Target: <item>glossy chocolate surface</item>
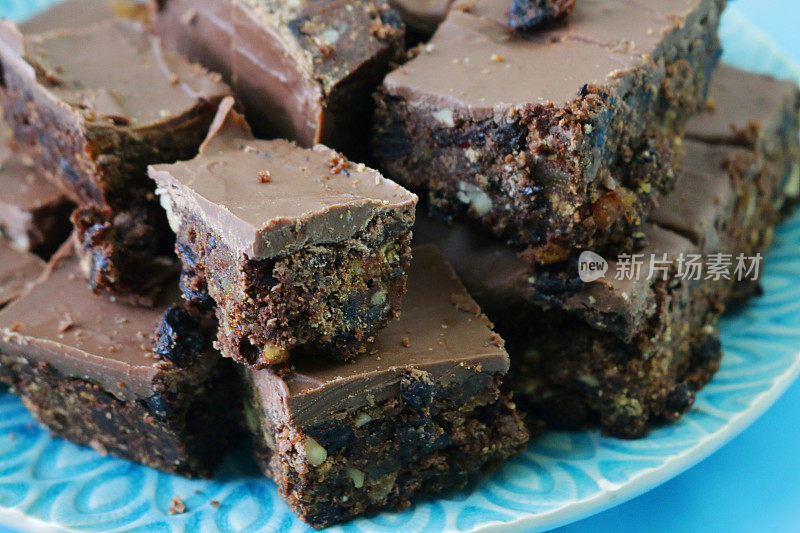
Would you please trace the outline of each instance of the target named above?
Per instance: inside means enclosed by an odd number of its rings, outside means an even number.
[[[68,247],[62,247],[58,257],[48,267],[46,275],[32,290],[0,312],[0,351],[7,356],[24,358],[32,364],[48,363],[65,375],[99,384],[108,392],[123,400],[146,398],[153,394],[153,382],[160,373],[172,366],[153,354],[153,335],[167,307],[182,301],[176,283],[159,305],[152,309],[127,306],[113,301],[108,297],[93,294],[87,287],[77,260]]]
[[[366,355],[350,363],[332,363],[329,359],[308,357],[283,376],[270,369],[253,371],[252,378],[262,398],[262,406],[273,414],[281,412],[297,425],[304,427],[330,419],[334,413],[356,409],[394,397],[399,397],[401,377],[412,369],[428,372],[438,387],[457,386],[477,375],[490,375],[507,372],[509,360],[502,341],[491,329],[491,324],[468,293],[440,252],[433,245],[415,247],[412,266],[409,272],[408,290],[401,318],[380,332]]]
[[[188,213],[201,218],[233,250],[247,254],[251,259],[272,257],[294,252],[308,245],[342,241],[358,233],[376,216],[385,211],[414,208],[417,197],[368,167],[347,162],[333,150],[320,145],[307,150],[285,140],[262,141],[253,137],[242,117],[232,110],[232,100],[225,100],[206,141],[195,159],[170,165],[150,166],[150,175],[158,184],[160,194],[169,198],[178,214]]]
[[[13,247],[9,241],[0,238],[0,309],[4,306],[22,294],[44,271],[45,263],[40,259],[32,254],[20,251]]]

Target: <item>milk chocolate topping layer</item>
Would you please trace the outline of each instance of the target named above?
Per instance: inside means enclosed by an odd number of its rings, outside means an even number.
[[[663,199],[660,206],[651,214],[650,221],[680,234],[689,239],[704,252],[712,252],[720,249],[720,240],[724,234],[725,228],[717,227],[717,220],[731,218],[725,214],[730,212],[736,199],[736,193],[728,173],[724,168],[725,163],[733,160],[740,154],[747,154],[746,150],[724,145],[710,145],[693,141],[686,141],[686,156],[684,162],[684,171],[675,189]]]
[[[604,322],[622,324],[627,336],[637,331],[653,310],[653,297],[649,275],[652,254],[659,261],[666,255],[671,262],[680,254],[710,253],[717,250],[726,231],[718,223],[733,207],[735,196],[728,173],[724,169],[724,164],[743,153],[742,149],[686,141],[685,170],[673,192],[667,195],[642,229],[647,246],[636,253],[642,254],[641,276],[637,279],[616,279],[618,264],[615,258],[608,257],[608,270],[604,278],[588,284],[579,281],[573,265],[556,265],[563,275],[554,282],[558,290],[548,294],[550,271],[532,269],[509,248],[464,225],[448,226],[419,215],[414,230],[417,242],[432,242],[442,249],[471,292],[487,311],[508,305],[535,302],[557,306],[561,309],[605,317]],[[594,322],[599,328],[604,324]]]
[[[154,0],[155,11],[152,23],[155,33],[160,36],[166,47],[185,56],[191,61],[201,63],[213,71],[221,74],[228,80],[232,80],[233,68],[232,54],[233,46],[233,34],[232,9],[229,1],[211,0]]]
[[[66,210],[69,203],[64,194],[57,187],[34,170],[33,161],[23,154],[13,152],[8,144],[10,133],[5,124],[0,124],[0,230],[5,231],[10,238],[28,240],[28,231],[35,228],[35,211],[42,208],[63,206]],[[28,249],[30,242],[17,243],[24,249]]]
[[[285,412],[292,422],[302,427],[328,420],[335,413],[357,408],[400,395],[400,380],[404,373],[414,368],[429,372],[436,383],[444,386],[461,383],[472,375],[506,373],[510,362],[499,337],[492,332],[490,324],[437,248],[429,245],[415,248],[413,264],[409,272],[408,289],[402,316],[377,335],[376,341],[369,347],[368,354],[351,363],[337,363],[313,357],[304,358],[293,370],[282,378],[271,369],[255,371],[254,377],[266,409]]]
[[[41,275],[45,267],[45,263],[35,255],[19,251],[11,246],[7,240],[0,238],[0,308],[16,298],[32,283]]]
[[[783,119],[782,110],[788,106],[797,106],[798,90],[794,83],[740,70],[727,65],[721,65],[715,72],[709,91],[709,109],[699,114],[688,122],[686,133],[688,137],[711,143],[748,144],[747,130],[752,125],[756,125],[763,131],[780,131],[782,125],[777,122]]]
[[[99,384],[110,393],[123,400],[150,397],[153,393],[152,382],[166,364],[152,354],[152,335],[167,306],[181,301],[177,283],[162,300],[164,304],[151,309],[126,306],[88,291],[77,260],[66,247],[59,252],[60,258],[54,259],[40,283],[24,296],[0,312],[0,349],[5,355],[25,357],[32,363],[46,362],[67,376],[83,379]]]
[[[19,69],[43,87],[42,104],[59,114],[79,115],[86,121],[106,124],[110,127],[161,127],[204,101],[212,101],[230,93],[229,89],[215,76],[209,76],[207,72],[177,55],[163,50],[158,39],[141,31],[138,25],[129,21],[114,20],[79,29],[57,31],[23,37],[12,22],[3,21],[0,31],[0,46],[6,59],[19,62]]]
[[[271,0],[156,0],[155,30],[170,47],[224,75],[244,104],[256,131],[271,136],[291,139],[308,148],[320,142],[349,144],[341,139],[355,134],[340,123],[354,121],[354,127],[367,128],[357,115],[370,98],[368,94],[389,69],[388,62],[399,57],[402,50],[403,29],[398,16],[384,0],[298,0],[290,2]]]
[[[343,241],[361,230],[380,212],[399,208],[410,209],[416,204],[416,196],[371,169],[348,162],[333,150],[320,145],[307,150],[285,140],[264,141],[253,138],[243,118],[232,109],[232,100],[225,100],[206,141],[195,159],[170,165],[150,166],[150,176],[157,182],[161,196],[168,196],[178,212],[187,211],[205,221],[229,247],[252,258],[266,258],[293,252],[308,245]]]
[[[323,1],[231,0],[233,12],[233,84],[236,92],[259,119],[270,123],[274,134],[293,139],[308,147],[320,142],[339,142],[329,135],[334,126],[329,115],[348,91],[372,78],[376,86],[388,68],[385,64],[400,48],[403,32],[396,13],[388,9],[388,4],[379,0],[329,0]],[[271,116],[274,110],[279,116]]]
[[[689,12],[688,7],[702,5],[704,0],[685,2],[687,9],[677,5],[668,15],[657,8],[658,0],[585,0],[578,2],[570,16],[545,30],[528,33],[513,32],[506,24],[509,1],[505,0],[479,0],[456,4],[427,47],[415,58],[387,76],[384,85],[390,94],[397,94],[418,106],[452,106],[473,119],[488,118],[497,113],[506,113],[512,106],[553,103],[560,105],[575,98],[585,83],[607,84],[613,82],[618,72],[646,63],[645,54],[656,55],[672,30],[685,22],[682,13]]]
[[[65,196],[56,186],[41,176],[34,170],[32,161],[23,154],[12,153],[0,139],[0,184],[0,226],[10,217],[20,212],[29,211],[60,200]],[[5,139],[5,135],[0,134],[1,139]]]
[[[660,259],[667,252],[669,260],[681,253],[696,253],[696,247],[687,239],[673,232],[651,224],[643,224],[642,229],[649,245],[636,253],[642,254],[641,276],[636,279],[616,279],[617,258],[607,257],[608,269],[604,277],[591,283],[584,283],[578,279],[577,265],[557,265],[554,277],[550,271],[534,270],[517,255],[514,250],[483,235],[464,224],[446,225],[418,215],[414,232],[417,242],[430,242],[440,247],[474,297],[488,313],[501,312],[514,305],[529,305],[552,306],[564,310],[583,314],[598,327],[604,327],[603,323],[621,325],[625,335],[632,335],[652,313],[654,297],[648,277],[652,253]],[[558,289],[548,292],[554,285]]]

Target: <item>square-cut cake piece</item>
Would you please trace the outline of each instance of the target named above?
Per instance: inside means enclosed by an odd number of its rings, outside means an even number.
[[[67,246],[58,252],[39,284],[0,313],[0,378],[19,394],[37,420],[59,436],[94,449],[165,471],[190,476],[208,476],[236,434],[232,410],[219,407],[235,394],[232,366],[211,349],[213,335],[208,335],[203,318],[182,303],[177,289],[166,295],[162,305],[151,310],[119,304],[84,289],[76,259]]]
[[[423,246],[414,249],[414,262],[409,272],[409,293],[402,317],[377,335],[368,355],[352,363],[335,363],[320,357],[303,358],[290,368],[244,369],[251,396],[244,410],[253,434],[257,458],[265,473],[276,481],[280,493],[297,515],[312,526],[321,528],[385,508],[405,509],[416,496],[464,487],[470,476],[519,452],[529,437],[510,397],[500,389],[510,363],[501,338],[492,332],[491,325],[435,246]]]
[[[679,2],[608,0],[582,0],[562,22],[532,33],[515,32],[507,26],[508,0],[477,0],[456,5],[428,44],[420,48],[416,57],[388,75],[379,93],[375,124],[375,154],[382,170],[406,186],[427,191],[431,208],[445,216],[470,218],[524,252],[529,263],[549,263],[567,259],[577,248],[631,247],[631,237],[663,194],[675,184],[675,140],[686,120],[704,105],[709,78],[720,54],[716,31],[724,0],[690,0]]]
[[[292,2],[269,0],[156,0],[155,30],[179,51],[224,73],[245,105],[248,117],[260,134],[291,139],[307,147],[323,143],[342,149],[365,150],[372,105],[371,93],[391,67],[390,63],[402,58],[404,30],[398,14],[383,0],[303,0]]]
[[[675,420],[693,405],[694,393],[716,372],[721,354],[716,321],[728,303],[751,296],[758,284],[745,275],[742,282],[736,281],[740,253],[745,269],[755,265],[751,259],[768,248],[779,211],[780,180],[746,149],[686,141],[686,170],[676,187],[643,227],[643,239],[648,244],[638,252],[640,265],[635,273],[631,256],[626,267],[609,257],[605,277],[590,283],[581,282],[577,257],[568,265],[533,269],[509,249],[462,225],[449,228],[422,217],[414,230],[420,240],[438,243],[508,344],[514,366],[508,380],[520,404],[555,426],[572,428],[595,424],[616,437],[642,437],[653,422]],[[706,267],[714,254],[731,254],[718,260],[730,279],[711,277]],[[692,264],[700,266],[700,278],[696,279]]]
[[[149,167],[178,239],[177,251],[186,270],[183,281],[187,296],[203,300],[205,290],[216,304],[219,323],[218,346],[224,355],[254,366],[284,362],[293,346],[315,343],[347,358],[361,351],[370,337],[398,316],[406,281],[406,273],[410,260],[410,229],[415,219],[416,196],[363,165],[355,165],[336,152],[321,145],[306,150],[286,140],[263,141],[254,139],[243,117],[232,109],[233,99],[225,100],[198,156],[189,161]]]
[[[113,207],[128,204],[151,193],[153,188],[146,175],[147,164],[169,162],[193,156],[205,135],[222,98],[230,94],[228,87],[215,75],[162,48],[159,40],[141,31],[137,25],[126,21],[108,21],[87,27],[23,36],[12,22],[4,21],[0,33],[0,60],[3,66],[4,113],[18,143],[32,149],[35,162],[80,203]]]
[[[171,248],[158,245],[160,237],[170,238],[166,221],[155,200],[153,183],[146,176],[147,164],[171,162],[193,156],[206,134],[221,99],[231,92],[219,77],[173,53],[163,49],[158,39],[144,32],[133,21],[111,20],[90,26],[23,36],[11,22],[4,21],[0,30],[0,62],[3,68],[4,113],[20,146],[29,151],[38,168],[70,195],[82,208],[76,222],[78,250],[85,257],[91,284],[97,290],[105,289],[116,294],[137,293],[159,270],[162,258],[138,254],[143,248],[130,246],[131,241],[142,242],[141,233],[156,248]],[[137,218],[138,223],[120,231],[119,215],[128,219]],[[146,211],[160,220],[137,217]],[[126,254],[135,247],[138,253]]]
[[[0,238],[0,308],[17,298],[30,285],[38,279],[44,271],[45,263],[38,257],[30,253],[18,250],[7,240]]]
[[[14,151],[7,141],[8,132],[4,125],[0,125],[0,234],[11,240],[18,249],[35,253],[48,258],[68,237],[72,228],[69,219],[74,205],[60,189],[41,175],[35,168],[30,156]]]
[[[568,282],[556,278],[552,291],[559,291],[565,300],[562,305],[542,304],[543,279],[535,280],[530,266],[510,249],[489,239],[464,224],[449,227],[421,216],[414,233],[420,241],[438,244],[506,341],[513,364],[507,381],[517,403],[531,418],[544,420],[553,427],[570,429],[598,426],[611,435],[626,438],[644,436],[653,421],[670,415],[673,420],[689,409],[695,397],[686,382],[689,376],[699,376],[693,383],[698,389],[715,371],[721,354],[714,320],[707,316],[710,300],[703,294],[683,287],[666,289],[667,283],[651,284],[647,279],[615,281],[616,263],[610,260],[605,282],[584,285],[571,270]],[[646,223],[642,227],[652,244],[639,252],[646,256],[668,254],[668,267],[671,273],[677,255],[699,253],[690,241],[674,233]],[[616,334],[626,320],[640,325],[625,340]],[[640,267],[647,277],[650,261]],[[679,297],[671,307],[673,289]]]
[[[724,64],[715,72],[709,92],[709,100],[705,110],[687,123],[686,137],[709,143],[724,144],[749,148],[765,159],[765,164],[775,167],[773,171],[780,175],[783,183],[784,197],[789,206],[796,205],[800,197],[800,122],[800,92],[796,83],[744,71]]]

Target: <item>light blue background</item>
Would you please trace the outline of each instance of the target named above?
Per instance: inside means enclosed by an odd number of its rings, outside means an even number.
[[[800,532],[800,433],[798,426],[800,411],[800,382],[798,382],[756,423],[715,454],[692,469],[649,493],[608,511],[557,530],[557,533],[641,533],[710,532],[723,531],[727,533],[752,532]],[[751,21],[772,35],[776,43],[800,62],[800,0],[735,0]],[[14,532],[0,526],[0,533]]]

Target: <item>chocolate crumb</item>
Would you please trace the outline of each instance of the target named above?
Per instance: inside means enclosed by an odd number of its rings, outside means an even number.
[[[329,165],[330,163],[332,173],[337,174],[344,170],[346,166],[348,161],[343,155],[339,153],[335,153],[329,160]]]
[[[498,334],[496,333],[492,333],[491,336],[491,343],[500,348],[502,348],[505,346],[505,342],[502,337]]]
[[[182,514],[186,512],[186,506],[179,496],[174,496],[171,501],[171,505],[167,513],[171,515],[178,514]]]

